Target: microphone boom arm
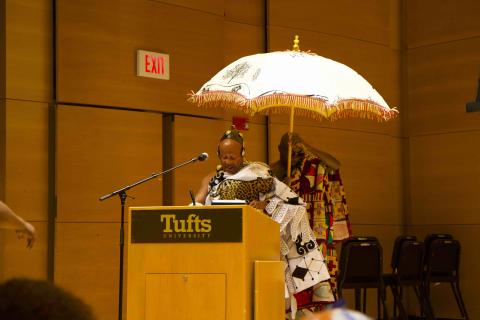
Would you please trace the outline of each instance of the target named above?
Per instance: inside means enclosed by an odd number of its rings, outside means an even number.
[[[123,193],[136,186],[143,183],[170,172],[176,169],[186,165],[200,160],[199,157],[194,157],[194,158],[179,164],[162,172],[154,173],[150,176],[133,183],[122,188],[100,197],[99,198],[100,201],[103,201],[118,194],[119,194]]]

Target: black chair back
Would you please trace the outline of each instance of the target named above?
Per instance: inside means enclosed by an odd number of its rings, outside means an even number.
[[[382,250],[379,244],[375,242],[352,242],[345,247],[345,255],[344,262],[340,277],[343,283],[348,285],[351,284],[355,285],[358,284],[372,285],[373,287],[377,287],[377,283],[382,273],[381,263],[382,261]]]
[[[432,242],[437,239],[453,239],[453,236],[450,234],[446,234],[440,233],[442,234],[428,234],[425,238],[424,242],[425,250],[425,255],[426,259],[424,261],[426,265],[427,261],[427,260],[430,255],[430,250]]]
[[[372,236],[358,237],[352,237],[343,242],[342,245],[339,266],[339,271],[338,282],[340,287],[351,287],[351,285],[355,285],[365,283],[377,282],[382,273],[382,262],[383,264],[382,248],[377,238]]]
[[[440,280],[438,278],[445,277],[448,282],[451,277],[456,277],[459,269],[460,251],[460,244],[457,240],[449,239],[436,239],[431,242],[429,250],[429,254],[426,258],[426,268],[427,276],[434,277]]]
[[[399,255],[397,264],[397,268],[395,269],[398,281],[401,283],[407,284],[408,282],[413,284],[420,283],[423,275],[423,263],[424,247],[423,243],[413,240],[407,240],[403,242],[399,251]]]
[[[400,256],[400,250],[403,242],[408,241],[416,241],[417,237],[416,236],[406,235],[401,235],[396,238],[396,239],[394,243],[393,252],[392,251],[391,266],[392,270],[394,270],[398,267]]]

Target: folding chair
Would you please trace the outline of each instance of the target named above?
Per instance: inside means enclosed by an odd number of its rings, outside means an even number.
[[[434,315],[433,309],[431,308],[430,293],[430,288],[432,283],[450,283],[458,307],[461,314],[462,319],[469,319],[467,311],[461,294],[459,282],[459,268],[461,247],[459,242],[451,237],[435,237],[435,235],[430,235],[426,237],[429,239],[429,244],[425,258],[424,271],[424,276],[423,280],[426,296],[426,300],[431,310],[433,317]]]
[[[342,298],[342,291],[345,289],[355,289],[355,308],[360,311],[361,299],[361,289],[364,289],[363,294],[363,312],[366,313],[366,288],[377,288],[377,316],[381,318],[381,311],[383,306],[383,319],[388,319],[388,314],[385,301],[384,292],[384,287],[382,275],[383,258],[381,245],[375,237],[354,237],[343,242],[341,252],[339,265],[338,288],[339,298]]]
[[[415,236],[398,236],[395,242],[391,261],[392,273],[384,275],[385,286],[390,286],[394,300],[393,317],[396,317],[398,309],[400,319],[407,320],[409,317],[403,303],[403,291],[405,287],[412,287],[414,291],[420,306],[422,315],[425,312],[427,319],[433,319],[427,304],[423,287],[423,261],[424,247],[423,243],[417,241]]]

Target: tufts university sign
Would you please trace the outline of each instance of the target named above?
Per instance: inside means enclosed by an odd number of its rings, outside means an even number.
[[[139,210],[132,211],[131,243],[161,243],[184,242],[242,242],[242,208],[208,209],[202,208],[202,210],[186,209]]]

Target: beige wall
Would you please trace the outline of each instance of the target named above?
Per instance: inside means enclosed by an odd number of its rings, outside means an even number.
[[[478,76],[480,23],[476,17],[480,5],[474,0],[439,4],[435,1],[408,1],[403,8],[401,0],[320,2],[312,0],[299,3],[284,0],[266,1],[175,0],[167,1],[130,0],[84,1],[56,0],[56,31],[52,30],[53,1],[6,0],[0,7],[6,19],[0,30],[5,48],[1,51],[0,130],[0,196],[18,213],[34,224],[38,231],[38,240],[33,250],[27,251],[11,231],[0,230],[0,280],[16,276],[47,278],[47,231],[49,191],[57,196],[56,243],[54,249],[55,282],[71,290],[91,304],[100,319],[115,319],[117,307],[119,199],[98,201],[99,196],[203,152],[209,152],[210,160],[179,169],[173,176],[173,204],[189,203],[188,189],[197,190],[201,178],[216,167],[216,140],[231,122],[232,112],[200,109],[186,102],[186,93],[197,89],[223,66],[244,55],[291,48],[293,35],[300,35],[300,47],[349,65],[370,81],[390,105],[400,108],[400,117],[385,124],[352,118],[333,122],[295,119],[295,128],[309,144],[332,154],[340,160],[354,234],[377,235],[383,245],[386,271],[395,237],[405,231],[422,236],[430,232],[452,232],[463,243],[462,284],[471,318],[480,315],[480,311],[474,303],[474,284],[480,281],[472,270],[478,264],[473,245],[479,222],[476,214],[480,206],[473,193],[479,189],[479,113],[465,114],[465,103],[474,100]],[[253,117],[246,136],[247,158],[274,162],[278,157],[276,147],[280,137],[288,129],[287,116]],[[138,49],[169,53],[171,60],[171,80],[165,81],[135,77],[135,56]],[[128,205],[162,204],[162,182],[157,179],[132,190]],[[164,139],[162,116],[167,113],[174,114],[170,142]],[[48,112],[51,99],[57,99],[56,123],[49,123]],[[55,191],[48,189],[49,165],[54,159]],[[163,150],[173,143],[172,163],[162,163]],[[444,312],[451,314],[457,311],[448,303],[443,303]],[[435,293],[440,303],[451,298],[448,294]],[[56,131],[55,141],[48,141],[49,128]],[[53,37],[56,33],[55,61],[53,57]],[[52,83],[55,63],[56,87]],[[48,153],[49,146],[54,147],[55,153]],[[265,30],[265,12],[269,17]]]
[[[480,317],[480,308],[476,300],[476,293],[480,278],[477,271],[480,263],[476,247],[480,228],[478,191],[480,187],[480,113],[466,113],[466,103],[475,100],[479,74],[480,56],[480,22],[478,18],[480,3],[474,0],[457,2],[417,1],[408,1],[406,8],[407,82],[408,112],[409,116],[405,128],[408,133],[410,170],[410,184],[411,210],[406,213],[408,232],[423,238],[428,233],[449,232],[462,243],[461,269],[460,273],[461,287],[468,312],[471,319]],[[460,317],[448,285],[440,285],[433,289],[433,304],[437,316],[446,317]]]

